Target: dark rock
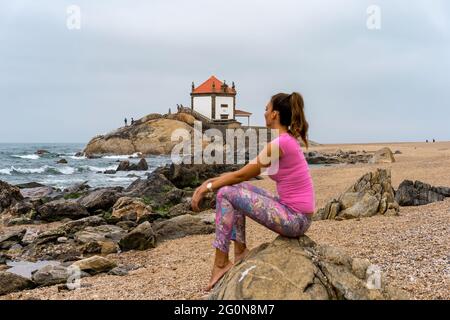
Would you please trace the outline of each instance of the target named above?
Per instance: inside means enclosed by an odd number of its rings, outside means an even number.
[[[162,221],[157,221],[153,223],[153,228],[156,234],[158,241],[162,240],[166,240],[180,238],[190,235],[209,234],[215,232],[215,227],[214,214],[210,213],[194,215],[187,214]]]
[[[14,185],[20,189],[28,189],[42,187],[46,187],[45,185],[35,182],[28,182],[30,183],[16,184],[18,185]]]
[[[124,189],[121,187],[112,187],[110,188],[106,188],[94,190],[78,200],[78,203],[84,207],[90,212],[92,213],[99,210],[109,211],[120,197],[122,196],[121,193]]]
[[[124,192],[124,196],[141,198],[148,201],[154,211],[158,211],[160,208],[172,206],[179,203],[184,195],[184,191],[175,187],[164,175],[152,172],[147,179],[138,179],[131,184]]]
[[[65,189],[64,190],[65,193],[80,193],[88,190],[90,187],[87,183],[87,181],[84,181],[84,182],[77,184],[74,185]]]
[[[32,280],[39,286],[49,286],[62,283],[66,283],[71,274],[70,270],[66,267],[59,265],[48,265],[36,271],[32,275]]]
[[[19,188],[11,185],[7,183],[0,180],[0,213],[1,213],[6,209],[10,207],[23,200],[23,197],[20,192]]]
[[[129,271],[126,268],[122,267],[118,267],[114,268],[108,272],[108,275],[121,276],[123,276],[128,275]]]
[[[395,194],[395,199],[399,204],[401,206],[416,206],[423,205],[439,201],[443,201],[445,198],[450,196],[450,188],[442,187],[434,187],[429,184],[418,181],[413,182],[409,180],[404,180],[399,186],[399,187]]]
[[[23,229],[19,231],[14,231],[6,233],[7,234],[0,235],[0,249],[3,250],[7,250],[9,249],[13,246],[20,243],[26,232],[26,229]]]
[[[35,287],[35,284],[27,278],[11,273],[7,272],[0,272],[0,295],[3,295],[27,289],[31,289]]]
[[[58,160],[56,163],[59,164],[66,164],[69,162],[67,160],[63,158],[63,159]]]
[[[128,231],[135,228],[137,225],[137,223],[132,221],[121,221],[116,224],[116,225],[127,231]]]
[[[35,153],[36,155],[40,155],[49,154],[50,152],[46,150],[42,149],[38,149]]]
[[[14,215],[24,215],[28,213],[32,210],[34,210],[34,205],[29,201],[25,200],[17,203],[12,207],[11,206],[10,212]]]
[[[125,251],[132,250],[145,250],[156,246],[156,237],[151,225],[148,221],[147,221],[139,225],[127,234],[120,240],[119,244],[121,249]]]
[[[74,201],[68,200],[56,200],[44,204],[38,207],[37,211],[43,221],[56,221],[64,219],[64,218],[77,219],[83,218],[89,216],[89,212],[81,205]]]
[[[107,170],[102,173],[106,174],[116,174],[116,170]]]
[[[131,162],[127,160],[121,161],[117,169],[117,171],[144,171],[148,170],[148,165],[145,159],[146,158],[141,158],[139,162],[136,164],[129,163]]]
[[[0,265],[2,265],[6,264],[7,261],[12,259],[11,258],[11,257],[5,254],[1,253],[0,254]]]

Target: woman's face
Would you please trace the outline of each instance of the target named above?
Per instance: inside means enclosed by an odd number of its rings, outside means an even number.
[[[265,108],[265,112],[264,114],[267,128],[268,126],[270,129],[273,124],[276,117],[276,112],[273,112],[272,104],[271,101],[269,101]]]

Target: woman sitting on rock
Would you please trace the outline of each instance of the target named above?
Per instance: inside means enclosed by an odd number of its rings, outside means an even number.
[[[226,173],[218,177],[206,181],[196,189],[192,199],[192,207],[194,211],[199,211],[198,205],[205,193],[211,191],[218,190],[216,198],[216,235],[213,245],[216,249],[215,260],[210,281],[206,289],[209,291],[217,282],[233,265],[228,256],[230,241],[234,240],[234,264],[244,258],[249,251],[246,246],[245,231],[245,216],[249,217],[273,231],[283,236],[290,237],[299,237],[308,229],[311,223],[311,217],[315,210],[315,198],[313,185],[308,166],[298,141],[299,136],[308,148],[307,138],[308,126],[304,113],[304,104],[302,96],[298,93],[289,94],[281,93],[274,95],[266,106],[265,113],[266,126],[277,131],[279,135],[264,147],[259,155],[239,170]],[[265,190],[244,182],[259,175],[267,167],[268,176],[276,181],[278,197]]]

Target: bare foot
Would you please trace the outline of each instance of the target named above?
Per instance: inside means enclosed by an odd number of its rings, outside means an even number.
[[[228,264],[223,267],[219,267],[215,265],[214,264],[210,281],[208,285],[205,289],[205,291],[210,291],[214,286],[225,274],[228,270],[230,270],[233,265],[234,264],[230,261],[229,260]]]
[[[234,264],[236,264],[247,256],[250,251],[246,248],[245,247],[244,251],[243,251],[239,253],[235,253]]]

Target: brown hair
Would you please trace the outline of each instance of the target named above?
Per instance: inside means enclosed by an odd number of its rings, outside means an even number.
[[[305,118],[304,109],[304,103],[303,98],[300,93],[296,92],[291,93],[293,94],[279,93],[271,97],[271,101],[273,110],[278,111],[280,115],[280,124],[284,126],[288,127],[288,132],[296,138],[300,137],[305,144],[306,148],[308,148],[308,131],[309,125]]]

